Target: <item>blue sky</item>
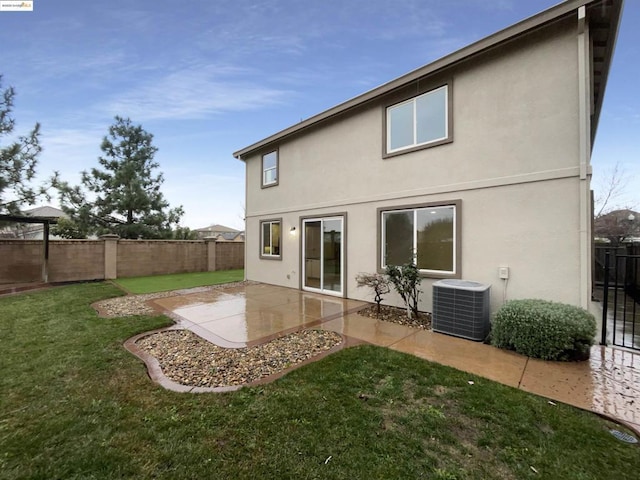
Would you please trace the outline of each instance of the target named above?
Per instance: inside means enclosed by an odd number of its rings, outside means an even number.
[[[19,134],[41,122],[44,149],[38,166],[42,180],[58,169],[63,178],[77,184],[80,171],[97,165],[100,143],[115,115],[129,117],[152,134],[159,151],[156,158],[165,177],[163,191],[172,206],[183,205],[186,213],[181,224],[197,229],[216,222],[241,229],[244,198],[244,165],[231,156],[234,151],[465,46],[557,3],[553,0],[252,0],[130,1],[34,0],[34,12],[0,12],[0,68],[4,86],[13,85],[17,92],[14,114]],[[640,207],[640,54],[640,0],[627,0],[593,155],[594,187],[618,161],[629,179],[625,196],[618,202]]]

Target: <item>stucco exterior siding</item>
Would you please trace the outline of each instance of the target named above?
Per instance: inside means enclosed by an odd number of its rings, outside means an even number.
[[[492,310],[498,308],[503,302],[504,282],[498,278],[498,266],[509,266],[510,272],[506,293],[508,298],[541,298],[578,304],[580,297],[579,272],[579,226],[577,217],[579,180],[575,177],[547,181],[487,188],[411,198],[410,203],[448,202],[461,199],[461,228],[459,240],[462,248],[460,269],[463,278],[492,285]],[[300,218],[313,215],[322,216],[346,211],[346,297],[371,301],[370,291],[356,286],[355,275],[360,272],[374,272],[377,267],[377,209],[405,205],[408,200],[398,199],[393,201],[359,203],[340,210],[335,209],[302,210],[288,213],[282,217],[283,233],[281,261],[259,259],[259,218],[250,218],[247,223],[247,279],[300,289],[301,267]],[[422,310],[431,311],[431,288],[435,279],[425,278],[422,282]],[[388,300],[399,305],[398,298],[390,293]],[[296,231],[291,235],[290,228],[296,226]]]
[[[564,3],[472,45],[234,153],[246,163],[247,209],[246,278],[293,288],[302,288],[302,218],[344,215],[345,274],[342,295],[351,298],[372,301],[371,291],[356,286],[355,275],[380,269],[380,211],[407,207],[457,205],[457,269],[443,268],[439,278],[427,275],[422,280],[421,310],[432,311],[432,284],[444,276],[477,281],[492,286],[491,308],[494,313],[507,298],[540,298],[589,307],[591,254],[590,154],[620,14],[617,4],[605,11],[577,1]],[[385,122],[386,108],[447,84],[448,96],[449,134],[428,149],[411,145],[403,152],[386,153]],[[260,221],[279,218],[282,230],[280,259],[260,259]],[[278,149],[278,186],[261,188],[261,156]],[[499,267],[509,267],[508,281],[499,278]],[[401,300],[391,292],[384,302],[399,305]],[[595,38],[589,30],[591,18],[598,29]],[[411,240],[407,233],[399,241]]]
[[[285,142],[279,145],[279,186],[259,189],[261,174],[260,154],[247,160],[248,176],[247,215],[276,214],[293,207],[310,209],[361,201],[446,189],[456,190],[460,184],[528,175],[537,172],[558,172],[558,176],[566,176],[567,170],[578,166],[578,98],[576,88],[577,49],[575,27],[564,21],[549,32],[527,36],[498,55],[490,52],[483,57],[444,73],[439,78],[450,78],[453,101],[453,143],[383,159],[382,154],[384,104],[393,100],[393,96],[363,108],[336,121]]]

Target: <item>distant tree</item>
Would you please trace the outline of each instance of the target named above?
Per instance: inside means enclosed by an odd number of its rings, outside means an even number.
[[[594,216],[596,219],[612,211],[626,208],[630,209],[633,207],[625,202],[625,195],[628,186],[632,178],[618,161],[610,170],[604,172],[595,186],[594,211]]]
[[[626,201],[625,194],[632,178],[618,162],[612,169],[604,173],[596,187],[596,194],[594,200],[595,207],[594,220],[594,237],[602,239],[607,239],[612,245],[618,245],[628,239],[640,236],[640,216],[633,206]]]
[[[640,237],[640,213],[634,211],[629,209],[622,209],[609,212],[596,218],[594,224],[594,234],[596,238],[603,238],[608,240],[612,245],[616,246],[631,238]]]
[[[51,234],[66,239],[83,239],[87,238],[89,234],[88,227],[86,224],[80,225],[71,219],[63,217],[60,217],[55,225],[51,229]]]
[[[39,142],[40,132],[40,126],[37,122],[31,132],[4,146],[0,142],[0,213],[9,214],[19,214],[22,204],[33,205],[39,196],[46,196],[47,192],[45,187],[32,187],[31,182],[36,175],[37,157],[42,149]],[[0,74],[0,140],[14,131],[15,123],[12,114],[15,91],[12,86],[2,90],[2,77]]]
[[[171,238],[173,233],[172,225],[177,225],[183,213],[182,206],[171,209],[160,190],[164,179],[162,173],[154,174],[159,165],[153,159],[157,149],[152,143],[153,135],[145,131],[141,125],[132,125],[131,120],[116,116],[114,124],[109,127],[109,134],[102,140],[101,149],[104,155],[99,157],[98,161],[102,169],[92,168],[90,172],[82,171],[81,185],[73,186],[61,180],[57,171],[52,180],[54,187],[58,189],[60,201],[63,209],[74,225],[75,231],[98,235],[112,233],[128,239],[145,238]]]
[[[171,238],[178,240],[198,240],[198,233],[194,231],[187,227],[178,226],[173,230]]]

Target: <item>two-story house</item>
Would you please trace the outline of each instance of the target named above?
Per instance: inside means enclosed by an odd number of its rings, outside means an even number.
[[[339,296],[371,300],[369,291],[357,288],[355,277],[359,272],[383,271],[386,265],[415,261],[423,276],[421,309],[431,311],[431,283],[440,278],[462,278],[492,285],[492,310],[506,298],[542,298],[588,307],[591,296],[592,232],[591,168],[590,159],[622,9],[622,0],[568,0],[447,56],[242,149],[233,155],[246,163],[246,277],[251,280]]]

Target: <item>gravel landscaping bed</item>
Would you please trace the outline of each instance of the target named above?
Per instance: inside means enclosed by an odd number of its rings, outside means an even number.
[[[236,349],[221,348],[201,338],[189,330],[171,330],[152,334],[137,341],[137,345],[146,352],[157,359],[165,376],[174,381],[184,385],[202,387],[215,387],[243,385],[282,371],[341,344],[343,340],[341,336],[335,332],[319,330],[307,330],[293,333],[258,346]]]
[[[360,315],[381,320],[426,330],[431,329],[431,314],[426,312],[419,312],[419,316],[416,318],[408,319],[407,314],[405,309],[389,306],[381,305],[379,314],[377,310],[377,305],[373,305],[357,312]]]
[[[280,372],[341,344],[343,340],[338,333],[321,330],[303,330],[254,347],[234,349],[220,347],[205,340],[188,330],[169,330],[152,334],[137,341],[138,346],[158,361],[164,375],[178,384],[197,387],[220,387],[244,385]],[[221,289],[256,282],[235,282],[226,284],[146,294],[122,296],[98,302],[93,305],[104,317],[118,317],[136,315],[151,315],[160,313],[147,304],[149,300],[210,290]],[[431,314],[421,312],[417,319],[407,319],[405,309],[381,305],[380,315],[375,304],[357,312],[361,315],[422,329],[429,329],[431,325]]]

